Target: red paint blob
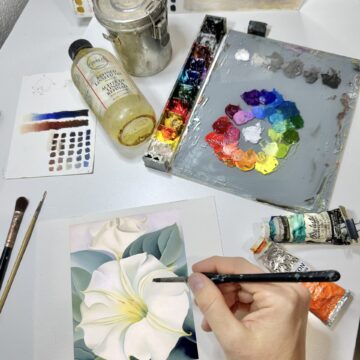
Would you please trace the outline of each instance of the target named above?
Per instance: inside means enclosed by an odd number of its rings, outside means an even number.
[[[219,134],[225,134],[226,132],[232,125],[230,121],[227,117],[228,116],[221,116],[214,122],[212,126],[215,132]]]

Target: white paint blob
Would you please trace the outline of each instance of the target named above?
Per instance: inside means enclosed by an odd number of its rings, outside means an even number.
[[[251,64],[254,66],[260,67],[261,66],[266,66],[269,62],[269,60],[265,57],[264,57],[257,53],[254,53],[254,54],[251,59]]]
[[[263,129],[259,121],[258,123],[254,124],[256,125],[246,127],[241,129],[241,132],[246,142],[250,142],[251,143],[256,144],[260,141],[261,137],[261,132],[262,134]]]
[[[238,61],[249,61],[250,57],[250,56],[249,52],[246,49],[242,48],[244,49],[239,49],[235,54],[235,59]]]

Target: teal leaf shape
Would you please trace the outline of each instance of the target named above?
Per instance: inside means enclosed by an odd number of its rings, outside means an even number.
[[[115,259],[111,256],[103,252],[95,250],[84,250],[72,253],[71,254],[71,266],[83,269],[92,274],[95,270],[103,264],[110,261]]]
[[[162,263],[173,270],[179,276],[187,276],[187,270],[185,253],[184,244],[181,238],[177,224],[172,225],[151,233],[145,234],[141,236],[127,247],[123,254],[123,258],[125,258],[145,252],[154,256]]]
[[[94,360],[97,358],[89,348],[87,348],[87,347],[82,339],[77,341],[74,344],[74,360]]]
[[[192,309],[190,308],[186,317],[183,324],[183,328],[185,332],[191,333],[191,336],[184,336],[179,339],[176,345],[171,352],[167,360],[183,360],[198,359],[198,355],[195,330]]]
[[[73,320],[78,323],[81,321],[81,317],[80,306],[84,298],[83,293],[82,293],[88,286],[90,282],[91,278],[91,274],[84,270],[76,267],[71,267],[71,275],[72,297],[72,302]]]

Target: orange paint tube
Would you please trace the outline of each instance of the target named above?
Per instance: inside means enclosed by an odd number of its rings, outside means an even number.
[[[310,311],[324,323],[330,327],[337,321],[344,309],[345,305],[351,301],[351,292],[334,283],[320,282],[302,283],[309,291],[311,296]],[[289,253],[280,245],[276,243],[268,241],[264,239],[251,248],[258,262],[271,272],[301,272],[310,271],[311,269],[303,260]]]

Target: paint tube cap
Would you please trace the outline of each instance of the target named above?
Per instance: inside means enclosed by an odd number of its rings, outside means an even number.
[[[91,43],[87,40],[83,39],[81,39],[74,41],[70,46],[68,52],[71,59],[74,60],[74,59],[79,51],[86,48],[91,48],[93,47]]]

